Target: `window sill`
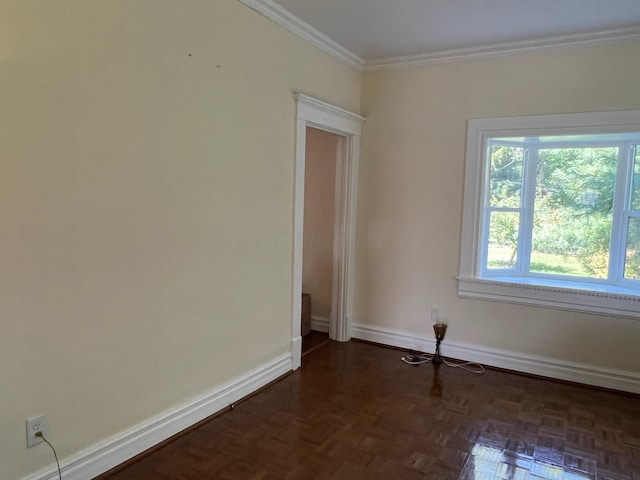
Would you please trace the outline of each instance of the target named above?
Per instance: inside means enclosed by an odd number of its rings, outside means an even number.
[[[606,287],[595,285],[590,289],[538,279],[509,277],[491,278],[458,277],[459,284],[458,293],[460,297],[498,301],[584,312],[603,315],[628,317],[640,319],[640,293],[631,289]]]

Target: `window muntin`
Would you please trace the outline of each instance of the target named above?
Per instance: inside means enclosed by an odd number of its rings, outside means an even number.
[[[548,278],[577,283],[604,283],[613,285],[638,282],[640,278],[638,233],[640,229],[640,215],[629,214],[626,222],[620,221],[621,213],[614,208],[617,177],[620,171],[632,171],[629,203],[635,208],[640,204],[639,194],[640,174],[637,159],[638,146],[632,142],[636,135],[585,135],[506,138],[487,138],[485,166],[486,171],[482,231],[481,277],[513,276]],[[627,235],[615,234],[615,229],[627,224]],[[622,238],[623,248],[617,248],[613,238]],[[624,271],[618,271],[615,265],[624,265]]]
[[[624,274],[625,280],[640,281],[640,145],[636,144],[634,148],[633,163],[630,186],[630,202],[626,232],[626,244]]]
[[[631,188],[632,192],[631,210],[640,211],[640,149],[636,144],[635,152],[635,156]]]

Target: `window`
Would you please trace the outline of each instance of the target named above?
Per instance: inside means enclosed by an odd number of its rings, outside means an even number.
[[[605,314],[640,317],[640,110],[578,114],[469,120],[463,228],[459,290],[461,296],[540,305]]]

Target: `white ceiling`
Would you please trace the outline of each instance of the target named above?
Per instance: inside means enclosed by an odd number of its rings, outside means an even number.
[[[532,41],[540,41],[554,37],[568,37],[601,38],[619,35],[640,34],[640,0],[273,0],[290,13],[368,63],[381,59],[429,54]]]

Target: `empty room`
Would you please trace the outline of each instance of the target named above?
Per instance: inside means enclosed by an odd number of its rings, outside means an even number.
[[[640,3],[636,0],[456,0],[0,0],[0,480],[215,479],[640,480]],[[327,155],[311,166],[311,145],[324,137]],[[306,216],[314,208],[324,216],[321,227]]]

